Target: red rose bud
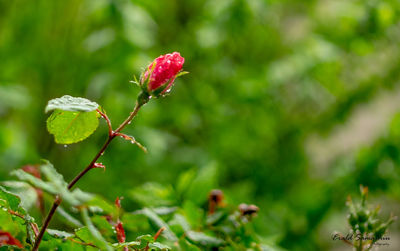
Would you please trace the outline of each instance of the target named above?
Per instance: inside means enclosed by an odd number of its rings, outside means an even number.
[[[148,67],[142,76],[141,85],[145,88],[147,92],[153,96],[157,97],[169,91],[171,88],[175,79],[178,75],[181,70],[184,63],[184,58],[177,52],[173,52],[173,53],[160,56],[153,61]]]

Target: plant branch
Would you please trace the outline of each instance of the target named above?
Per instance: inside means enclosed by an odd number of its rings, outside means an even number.
[[[120,132],[125,126],[131,123],[132,119],[136,116],[142,105],[144,105],[145,104],[141,104],[138,102],[135,107],[133,111],[132,111],[127,119],[114,131],[114,134],[116,134]]]
[[[113,133],[111,122],[107,115],[99,110],[100,109],[96,109],[97,112],[106,120],[108,127],[109,136],[111,136]]]
[[[134,110],[133,110],[125,121],[114,131],[112,132],[111,123],[108,117],[98,109],[97,110],[102,117],[105,118],[109,128],[109,136],[107,140],[99,151],[87,167],[82,171],[69,183],[68,187],[69,191],[87,172],[93,168],[96,162],[104,153],[106,149],[114,138],[115,138],[126,125],[130,124],[132,120],[137,114],[140,109],[144,104],[148,102],[149,99],[145,99],[144,101],[138,101],[135,106]],[[32,251],[37,251],[39,247],[41,241],[48,226],[58,207],[61,203],[63,199],[59,196],[57,196],[47,216],[39,233],[34,244]]]
[[[161,227],[154,236],[153,238],[155,242],[161,234],[165,229],[165,227]],[[148,242],[145,248],[145,251],[148,251],[149,249],[149,244]]]

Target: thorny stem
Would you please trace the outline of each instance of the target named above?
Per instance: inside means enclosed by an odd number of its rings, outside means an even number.
[[[31,222],[29,222],[29,224],[31,227],[35,235],[35,237],[38,236],[39,231],[37,225],[35,223]],[[14,211],[10,209],[8,209],[8,212],[13,215],[20,218],[25,221],[26,221],[26,220],[25,216],[22,215],[17,212]]]
[[[96,109],[97,112],[106,120],[108,127],[109,136],[111,136],[113,134],[111,122],[107,115],[99,110],[100,109]]]
[[[114,135],[115,133],[119,133],[127,124],[129,124],[132,120],[137,114],[142,105],[144,105],[145,104],[137,103],[136,104],[136,105],[133,111],[132,111],[127,119],[114,131]]]
[[[112,132],[111,123],[107,116],[98,109],[97,110],[101,116],[105,119],[109,128],[109,136],[107,140],[99,151],[87,167],[82,171],[69,183],[68,188],[70,190],[87,172],[93,168],[96,162],[104,153],[106,149],[112,141],[126,125],[128,125],[137,114],[140,109],[144,104],[148,102],[148,98],[144,101],[137,101],[135,107],[126,120],[114,131]],[[61,204],[62,200],[61,196],[57,196],[48,214],[38,235],[34,244],[32,251],[37,251],[39,247],[41,241],[48,226],[58,207]]]

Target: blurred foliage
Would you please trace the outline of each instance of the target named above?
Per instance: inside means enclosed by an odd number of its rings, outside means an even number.
[[[242,204],[238,207],[225,203],[223,192],[219,190],[211,190],[204,199],[209,201],[208,213],[201,207],[202,203],[192,200],[191,193],[153,183],[147,183],[141,187],[132,190],[132,199],[144,207],[133,212],[124,212],[120,198],[115,199],[115,206],[100,196],[84,192],[79,189],[68,191],[67,184],[50,163],[46,162],[36,168],[43,178],[38,178],[22,169],[14,170],[14,175],[26,182],[14,181],[3,182],[13,193],[0,186],[0,226],[2,226],[0,247],[11,250],[20,249],[31,250],[38,231],[38,227],[34,219],[25,211],[33,209],[31,194],[20,190],[17,197],[15,188],[36,189],[35,195],[41,193],[58,194],[64,201],[63,205],[67,207],[68,211],[62,209],[62,222],[73,225],[70,231],[47,229],[39,249],[47,250],[135,250],[139,251],[158,250],[178,250],[187,251],[224,249],[225,250],[281,250],[272,243],[261,239],[255,232],[253,227],[250,223],[259,210],[256,206]],[[187,189],[192,189],[207,194],[212,186],[206,186],[209,176],[199,174],[188,176],[186,171],[180,177],[180,187],[185,185]],[[167,196],[170,203],[164,202],[158,205]],[[18,237],[22,242],[16,241],[14,236]],[[152,195],[147,197],[147,192]],[[213,171],[209,167],[208,172]]]
[[[174,205],[183,201],[177,195],[184,192],[197,205],[204,208],[208,191],[185,187],[185,179],[199,177],[192,181],[200,187],[222,188],[230,204],[253,203],[261,209],[255,222],[255,232],[290,250],[325,250],[336,247],[330,236],[345,216],[344,206],[347,194],[356,194],[359,184],[368,185],[371,197],[387,205],[387,210],[399,216],[400,180],[400,133],[399,104],[395,102],[400,78],[400,3],[396,0],[317,0],[307,1],[285,0],[177,0],[165,1],[131,0],[12,1],[0,0],[0,180],[9,180],[9,172],[26,164],[38,163],[41,158],[49,159],[66,180],[70,180],[87,165],[105,139],[107,128],[103,121],[100,128],[84,142],[66,147],[54,143],[53,136],[46,132],[44,108],[48,100],[65,94],[87,97],[105,108],[114,125],[120,123],[132,109],[139,89],[129,83],[156,56],[178,50],[186,59],[184,69],[191,73],[177,81],[171,95],[167,98],[151,102],[143,108],[126,133],[143,142],[149,152],[146,156],[138,149],[127,144],[122,139],[114,141],[101,160],[107,167],[105,173],[98,169],[93,170],[76,185],[84,190],[104,195],[109,201],[124,195],[124,209],[133,211],[147,205],[144,195],[155,196],[151,202],[160,205]],[[383,91],[392,94],[392,107],[378,107],[378,113],[389,117],[387,121],[371,117],[363,124],[363,135],[370,140],[338,154],[328,151],[328,157],[307,148],[311,138],[320,138],[315,149],[323,149],[338,127],[345,126],[357,110],[378,99]],[[347,149],[358,131],[350,131],[337,148]],[[384,123],[381,131],[368,130],[370,123]],[[61,218],[56,218],[51,227],[66,225]],[[313,162],[315,158],[330,159],[322,164]],[[395,222],[391,229],[398,234],[400,226]],[[35,218],[41,217],[39,212],[32,212]]]

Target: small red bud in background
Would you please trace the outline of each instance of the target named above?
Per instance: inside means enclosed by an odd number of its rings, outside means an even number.
[[[7,245],[12,245],[16,246],[20,248],[23,248],[22,243],[21,245],[20,241],[13,237],[10,233],[3,231],[0,230],[0,246]]]
[[[116,223],[114,225],[115,231],[116,229],[117,238],[119,243],[124,243],[126,240],[126,236],[124,228],[122,223],[119,218],[119,215],[118,215]],[[121,199],[122,201],[123,197],[117,197],[115,201],[115,205],[119,212],[121,209]],[[126,251],[130,250],[129,249],[126,245],[123,250]],[[111,216],[109,219],[109,223],[111,220]]]
[[[248,205],[244,203],[243,203],[238,206],[239,210],[242,216],[248,216],[253,217],[251,216],[256,216],[259,209],[256,205]]]
[[[124,243],[126,239],[126,237],[124,229],[121,221],[119,220],[118,220],[114,227],[115,227],[116,232],[117,234],[117,238],[119,243]]]
[[[124,198],[122,197],[117,197],[115,201],[115,204],[118,209],[122,208],[121,207],[121,200]]]
[[[37,165],[26,165],[22,167],[22,169],[23,171],[32,175],[39,179],[41,179],[41,175],[40,173],[39,166]],[[41,189],[37,188],[35,188],[36,194],[37,192],[38,199],[36,202],[36,204],[43,215],[45,214],[44,201],[43,192]]]
[[[218,206],[221,206],[222,203],[224,198],[224,195],[222,191],[217,189],[214,189],[213,191],[212,189],[209,195],[209,214],[213,214]]]
[[[147,83],[147,91],[151,94],[156,91],[157,93],[162,94],[170,90],[172,86],[174,81],[178,74],[182,69],[184,62],[184,58],[177,52],[173,52],[173,53],[162,55],[155,59],[147,68],[142,77],[141,81],[141,85]]]

